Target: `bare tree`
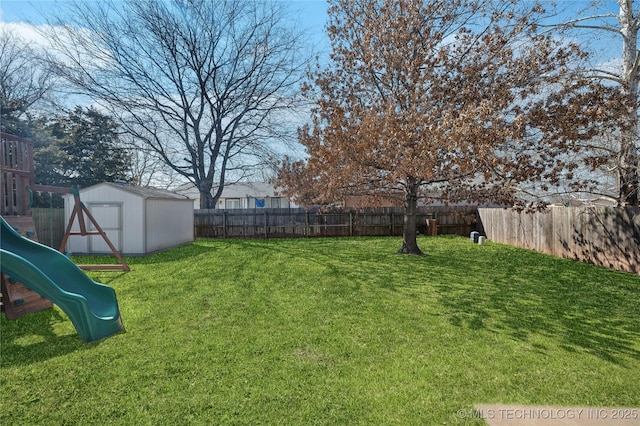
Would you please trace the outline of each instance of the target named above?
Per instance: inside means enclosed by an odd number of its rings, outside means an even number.
[[[129,153],[129,157],[131,172],[131,180],[134,184],[147,187],[151,186],[166,189],[171,189],[183,183],[180,179],[180,175],[171,168],[166,166],[165,162],[157,154],[154,150],[150,149],[144,141],[140,141],[129,133],[121,134],[122,148]]]
[[[610,2],[592,1],[576,12],[576,17],[558,24],[546,25],[578,39],[582,39],[584,48],[592,47],[602,49],[602,40],[607,40],[605,44],[607,52],[597,51],[593,58],[600,58],[602,53],[618,52],[617,57],[605,63],[587,63],[584,68],[585,74],[618,88],[627,105],[626,110],[621,113],[622,118],[614,139],[606,136],[600,139],[606,143],[600,143],[596,140],[584,146],[589,155],[585,155],[586,162],[592,169],[603,168],[610,172],[615,173],[617,182],[617,201],[619,205],[640,205],[640,156],[638,107],[639,109],[640,59],[638,52],[638,33],[640,29],[640,2],[631,0],[616,0],[616,7]]]
[[[238,0],[173,0],[160,2],[151,0],[126,0],[97,2],[75,2],[65,16],[66,22],[49,27],[47,35],[56,48],[51,58],[57,72],[82,93],[93,98],[119,118],[126,130],[155,153],[166,165],[198,188],[201,208],[214,208],[226,181],[231,178],[238,179],[271,161],[274,154],[273,144],[286,142],[291,133],[287,126],[287,114],[296,108],[295,94],[306,65],[301,49],[301,35],[287,28],[285,10],[276,2],[258,2]]]
[[[39,103],[47,101],[55,84],[55,80],[50,70],[42,60],[38,50],[19,36],[7,25],[0,25],[0,124],[3,132],[18,134],[24,135],[23,123],[30,111]]]

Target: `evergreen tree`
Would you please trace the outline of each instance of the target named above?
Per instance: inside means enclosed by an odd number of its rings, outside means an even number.
[[[125,148],[121,146],[117,125],[112,118],[92,108],[85,109],[78,106],[68,115],[60,117],[46,126],[45,130],[52,138],[49,144],[41,146],[37,149],[37,175],[41,183],[62,186],[71,186],[81,188],[103,182],[130,181],[130,157]]]

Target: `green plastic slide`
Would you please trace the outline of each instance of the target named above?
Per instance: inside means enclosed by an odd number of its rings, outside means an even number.
[[[69,317],[81,338],[87,342],[101,339],[123,330],[122,322],[115,292],[111,287],[95,282],[63,254],[51,248],[25,238],[18,233],[1,217],[0,240],[0,269],[5,274],[58,305]]]

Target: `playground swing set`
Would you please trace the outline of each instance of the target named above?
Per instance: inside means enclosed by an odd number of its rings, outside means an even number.
[[[95,218],[86,206],[81,202],[79,191],[75,188],[67,188],[51,186],[37,185],[33,185],[33,189],[26,187],[31,200],[33,199],[33,192],[46,192],[53,193],[72,194],[74,198],[74,206],[59,249],[60,253],[64,253],[67,242],[70,236],[89,236],[94,235],[101,236],[120,264],[79,265],[80,269],[89,270],[106,271],[119,270],[127,272],[131,269],[117,249],[110,240]],[[88,230],[85,218],[86,217],[95,230],[93,231]],[[79,231],[72,231],[76,219],[78,223]]]
[[[55,303],[68,315],[78,332],[85,341],[99,340],[123,329],[115,294],[110,287],[93,281],[79,270],[129,271],[130,268],[87,207],[82,203],[77,189],[35,184],[35,179],[32,142],[26,139],[2,133],[0,149],[0,202],[2,231],[0,235],[1,241],[0,305],[7,319],[15,319],[27,314],[49,308]],[[59,251],[37,243],[37,235],[31,209],[34,192],[73,194],[74,206]],[[63,252],[70,236],[94,236],[102,237],[120,264],[110,265],[74,265]],[[76,220],[80,231],[72,231]],[[88,229],[87,220],[91,225],[93,230]]]

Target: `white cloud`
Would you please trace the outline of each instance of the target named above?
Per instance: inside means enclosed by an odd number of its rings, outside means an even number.
[[[44,26],[39,27],[23,22],[12,22],[8,23],[4,22],[0,22],[0,30],[5,31],[9,31],[13,33],[21,39],[37,48],[49,48],[51,45],[47,39],[40,33],[39,29],[44,29]]]

